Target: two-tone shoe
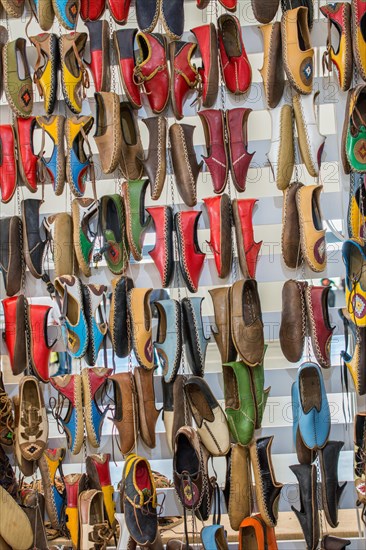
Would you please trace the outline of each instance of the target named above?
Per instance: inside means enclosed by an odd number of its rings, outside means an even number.
[[[15,395],[12,399],[14,412],[14,434],[13,443],[14,459],[15,463],[18,467],[22,474],[27,477],[34,475],[37,468],[37,461],[29,460],[25,459],[21,452],[19,441],[19,437],[17,435],[20,423],[20,402],[19,395]]]
[[[44,403],[43,393],[37,380],[34,376],[24,376],[21,381],[19,387],[19,423],[16,427],[15,435],[22,455],[26,460],[35,461],[41,457],[48,441],[48,422],[47,415]]]
[[[64,476],[63,480],[65,485],[66,495],[65,524],[68,536],[71,542],[72,550],[77,550],[79,547],[80,534],[78,498],[80,493],[86,489],[87,478],[85,474],[77,473],[72,473]]]
[[[366,412],[361,412],[355,414],[354,421],[354,456],[353,473],[354,483],[357,499],[357,503],[365,507],[366,501],[366,486],[365,463],[364,452],[366,441]]]
[[[245,550],[249,545],[253,546],[253,550],[260,550],[261,548],[265,548],[269,550],[277,550],[278,548],[274,528],[267,526],[260,514],[256,514],[245,517],[238,528],[239,532],[239,550]]]
[[[58,63],[59,59],[58,38],[55,33],[43,33],[29,38],[37,52],[37,59],[34,68],[34,76],[33,78],[40,96],[44,101],[44,109],[47,115],[51,115],[54,110],[57,97],[58,81]]]
[[[183,315],[184,331],[186,346],[187,357],[191,370],[195,376],[203,377],[204,375],[205,359],[209,337],[206,337],[203,323],[202,308],[202,303],[204,298],[196,297],[184,297],[181,302],[182,311]]]
[[[231,270],[232,260],[231,223],[231,201],[227,194],[203,199],[208,214],[210,227],[210,240],[207,242],[213,254],[218,275],[220,278],[225,279],[229,274]]]
[[[104,495],[101,490],[91,489],[81,491],[78,497],[79,523],[79,547],[86,550],[101,549],[107,545],[113,534],[113,530],[107,519],[104,506]]]
[[[185,124],[173,123],[169,129],[169,137],[171,145],[171,156],[174,174],[177,188],[180,195],[186,205],[192,207],[197,204],[197,181],[203,162],[198,163],[195,152],[194,147],[193,137],[195,126]]]
[[[53,529],[60,530],[62,523],[62,516],[66,502],[65,501],[65,490],[61,490],[60,486],[56,480],[57,471],[62,479],[62,463],[65,457],[66,451],[64,448],[56,448],[54,449],[45,449],[42,455],[38,461],[38,465],[40,470],[45,498],[45,506],[49,520]]]
[[[365,278],[366,256],[366,248],[362,239],[349,239],[343,242],[342,251],[342,257],[346,270],[345,284],[346,304],[352,322],[359,327],[366,327],[366,290]]]
[[[83,62],[83,58],[87,40],[87,33],[83,32],[74,32],[76,33],[63,34],[59,40],[61,67],[61,80],[63,93],[65,101],[69,109],[76,115],[81,112],[82,102],[85,97],[85,91],[89,86],[89,76],[86,68]]]
[[[185,401],[184,394],[184,387],[187,377],[181,374],[177,374],[175,380],[172,382],[166,382],[162,377],[163,408],[163,419],[166,435],[167,445],[172,455],[175,443],[175,437],[179,429],[185,426],[192,426],[192,421],[191,412]]]
[[[110,307],[108,327],[113,349],[117,357],[127,357],[131,350],[131,339],[129,333],[129,324],[130,322],[127,301],[128,303],[128,293],[134,286],[133,280],[127,276],[115,277],[111,282],[112,290],[111,304]]]
[[[366,79],[366,66],[365,43],[365,35],[364,28],[366,17],[366,9],[362,1],[363,0],[352,0],[351,4],[352,20],[352,38],[354,61],[358,71],[362,79]]]
[[[93,367],[91,368],[85,367],[82,371],[81,377],[82,381],[83,405],[83,409],[87,438],[90,445],[95,448],[99,448],[101,443],[101,435],[103,423],[108,410],[109,406],[101,407],[101,395],[106,385],[108,378],[112,373],[112,369],[105,367]]]
[[[37,116],[36,118],[38,126],[42,129],[43,139],[45,139],[46,135],[51,139],[53,145],[51,155],[47,160],[42,153],[41,156],[41,160],[44,166],[45,174],[43,179],[48,179],[52,184],[55,195],[61,195],[63,191],[66,179],[65,147],[64,143],[65,121],[65,117],[62,115],[53,115],[51,116]]]
[[[98,20],[94,21],[89,21],[85,23],[89,31],[90,49],[90,56],[91,58],[89,66],[92,76],[96,93],[97,92],[109,92],[111,79],[110,70],[110,43],[109,26],[107,20]]]
[[[95,240],[96,229],[98,218],[98,202],[91,198],[75,198],[72,202],[73,241],[76,258],[79,267],[84,276],[89,277],[91,274],[91,270],[90,266]]]
[[[199,281],[203,267],[204,260],[206,255],[200,249],[197,236],[198,223],[201,213],[200,211],[192,211],[180,211],[175,214],[174,221],[177,238],[179,253],[179,261],[180,271],[189,291],[194,293],[198,291]]]
[[[27,312],[28,328],[27,340],[28,352],[28,360],[31,371],[38,380],[45,383],[49,381],[49,364],[51,349],[58,339],[49,343],[48,332],[48,320],[52,308],[44,304],[33,304],[29,303]]]
[[[136,358],[139,364],[147,370],[153,369],[154,365],[154,359],[152,337],[152,316],[150,304],[150,296],[153,289],[141,288],[132,288],[128,294],[128,306],[131,323],[130,327],[133,347]]]
[[[82,197],[85,192],[87,175],[92,171],[92,162],[90,145],[87,137],[92,128],[94,121],[92,116],[75,116],[65,120],[65,133],[67,146],[66,165],[66,179],[70,187],[71,192],[77,197]],[[85,144],[88,148],[87,154],[84,149]]]
[[[182,349],[182,319],[181,307],[179,301],[172,299],[167,299],[154,302],[158,315],[158,324],[156,340],[154,343],[154,348],[158,356],[159,363],[162,368],[164,379],[166,383],[171,383],[175,380],[180,364]]]
[[[107,334],[107,315],[106,311],[107,295],[107,288],[105,285],[89,284],[82,284],[84,311],[87,323],[89,336],[88,345],[85,356],[85,360],[88,365],[92,366],[96,364],[99,352],[103,344]]]
[[[15,115],[23,118],[27,118],[32,114],[33,106],[33,91],[32,82],[26,50],[26,40],[20,37],[15,40],[7,42],[4,47],[2,52],[3,68],[4,88],[7,100]]]
[[[140,180],[131,180],[123,182],[122,187],[122,195],[124,206],[126,221],[126,236],[130,251],[137,262],[143,259],[143,242],[148,223],[149,220],[145,218],[145,196],[149,181],[145,179]]]
[[[223,525],[215,524],[213,525],[205,526],[201,531],[200,535],[202,544],[204,550],[207,550],[211,548],[216,550],[217,549],[228,550],[228,545],[227,534]]]
[[[80,0],[75,0],[72,2],[66,2],[63,0],[52,0],[52,4],[54,12],[59,24],[66,29],[72,31],[76,28],[78,18],[80,9]]]
[[[18,375],[24,371],[28,364],[26,339],[25,337],[28,330],[27,300],[23,294],[3,299],[2,302],[5,323],[4,338],[5,343],[9,358],[11,368],[14,375]]]
[[[22,238],[23,230],[22,221],[19,216],[13,216],[0,219],[1,246],[0,251],[0,268],[7,297],[8,296],[13,296],[20,291],[25,267],[22,258],[22,246]]]
[[[134,46],[135,37],[138,31],[138,30],[134,28],[128,29],[120,29],[113,32],[113,38],[114,48],[117,55],[121,84],[129,102],[134,109],[138,109],[142,107],[140,89],[135,81],[134,76],[135,59]]]
[[[111,195],[106,195],[102,196],[99,206],[99,222],[101,233],[103,237],[103,246],[102,250],[108,267],[113,274],[117,275],[122,274],[128,264],[129,258],[129,250],[127,242],[125,222],[125,211],[122,198],[118,193]]]

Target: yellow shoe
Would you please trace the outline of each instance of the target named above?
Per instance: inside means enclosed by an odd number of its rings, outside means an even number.
[[[346,270],[345,286],[346,304],[352,321],[359,327],[366,327],[366,247],[363,240],[359,239],[349,239],[344,242],[342,248],[342,255]]]
[[[91,454],[86,459],[86,468],[88,479],[89,487],[103,492],[104,504],[107,519],[111,528],[115,523],[115,516],[116,506],[113,498],[114,490],[111,481],[109,465],[110,459],[110,454]]]
[[[67,495],[66,518],[66,526],[68,530],[72,544],[73,550],[77,550],[79,547],[79,522],[78,499],[79,495],[85,487],[86,483],[86,478],[85,474],[69,474],[64,477],[64,481]]]
[[[30,40],[36,49],[38,57],[34,69],[34,81],[37,86],[41,98],[44,98],[44,108],[47,115],[51,115],[54,109],[57,93],[57,79],[58,49],[58,37],[54,34],[42,33],[36,36],[30,37]]]
[[[60,47],[61,69],[62,88],[66,104],[73,113],[78,114],[81,112],[82,102],[86,96],[85,91],[90,85],[88,72],[82,60],[87,40],[87,33],[81,32],[82,33],[74,32],[76,33],[65,34],[60,37]]]

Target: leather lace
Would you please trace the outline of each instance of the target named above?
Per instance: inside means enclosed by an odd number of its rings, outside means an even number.
[[[12,409],[11,402],[6,392],[1,391],[0,396],[0,417],[2,425],[6,427],[9,432],[13,432],[13,424]]]
[[[108,526],[107,522],[102,522],[104,523],[95,524],[92,531],[89,536],[89,541],[94,543],[96,548],[99,550],[106,550],[109,541],[114,533],[114,529]]]

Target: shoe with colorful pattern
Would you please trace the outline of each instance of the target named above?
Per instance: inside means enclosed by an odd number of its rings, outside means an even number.
[[[81,113],[82,102],[85,97],[85,91],[90,85],[88,72],[82,60],[84,53],[88,35],[84,32],[80,33],[79,32],[61,35],[59,42],[61,63],[61,73],[62,87],[65,101],[70,110],[75,114]]]
[[[67,451],[63,448],[57,448],[55,449],[46,449],[38,462],[42,479],[42,483],[45,499],[45,503],[47,514],[53,529],[60,530],[62,522],[62,516],[66,502],[65,494],[65,490],[60,491],[60,485],[56,481],[57,470],[61,478],[63,477],[62,470],[62,462]]]
[[[66,178],[72,192],[77,197],[83,197],[85,190],[87,176],[91,168],[91,151],[87,136],[93,126],[94,120],[92,116],[81,116],[66,119],[65,128],[65,132],[67,143],[66,174]],[[84,146],[85,142],[88,147],[88,154],[85,153]]]
[[[65,165],[64,130],[65,126],[65,117],[62,115],[55,115],[51,116],[36,116],[37,123],[42,130],[45,140],[45,134],[52,140],[53,144],[52,154],[47,161],[41,151],[41,159],[44,165],[46,171],[46,175],[51,181],[55,195],[62,195],[66,178]]]
[[[89,444],[95,448],[99,448],[101,441],[101,436],[102,426],[109,407],[107,406],[102,411],[99,404],[100,400],[99,395],[108,378],[112,373],[112,369],[104,367],[95,367],[91,368],[85,368],[82,370],[83,402],[85,420],[87,436]]]
[[[110,465],[110,454],[91,454],[86,459],[86,470],[88,478],[88,484],[91,489],[102,491],[104,502],[105,514],[111,527],[113,527],[116,522],[115,517],[116,505],[113,498],[114,489],[111,480],[109,463]]]
[[[107,333],[107,316],[106,312],[107,292],[107,288],[105,285],[89,284],[88,285],[82,284],[84,304],[84,309],[89,331],[89,342],[85,357],[86,363],[90,366],[94,366],[97,360],[99,351],[102,346]]]
[[[51,115],[54,109],[57,96],[58,80],[58,63],[59,59],[58,42],[58,37],[52,33],[42,33],[38,35],[30,37],[30,41],[36,49],[38,55],[34,69],[34,81],[37,87],[40,97],[44,99],[44,108],[47,115]]]
[[[77,20],[79,14],[80,4],[80,0],[52,0],[53,8],[58,21],[65,29],[70,30],[74,30],[76,26]]]
[[[346,305],[352,321],[356,325],[360,327],[366,327],[366,247],[364,243],[361,239],[349,239],[344,242],[342,248],[342,255],[346,270],[345,285]]]

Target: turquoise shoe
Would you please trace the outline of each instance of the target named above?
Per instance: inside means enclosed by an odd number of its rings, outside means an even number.
[[[225,530],[222,525],[211,525],[204,527],[201,531],[201,541],[203,545],[203,550],[228,550],[228,544]]]
[[[58,21],[65,29],[69,30],[73,30],[75,29],[78,16],[80,8],[80,0],[52,0],[53,9]]]
[[[96,363],[99,351],[107,334],[107,322],[106,311],[107,289],[106,285],[84,284],[82,286],[84,302],[84,309],[87,321],[89,332],[89,341],[87,350],[85,356],[85,360],[88,365],[92,367]]]
[[[87,176],[91,168],[91,151],[87,136],[93,125],[94,120],[92,116],[76,116],[66,119],[65,126],[65,132],[67,144],[66,178],[72,192],[77,197],[81,197],[84,195]],[[88,147],[88,154],[85,153],[84,146],[85,142]]]
[[[111,368],[99,367],[94,367],[90,368],[84,368],[81,375],[83,388],[83,401],[85,422],[88,441],[92,447],[97,448],[100,446],[102,430],[102,426],[106,415],[109,409],[109,405],[101,409],[97,399],[97,394],[100,393],[102,386],[106,384],[108,377],[112,374],[113,370]]]

